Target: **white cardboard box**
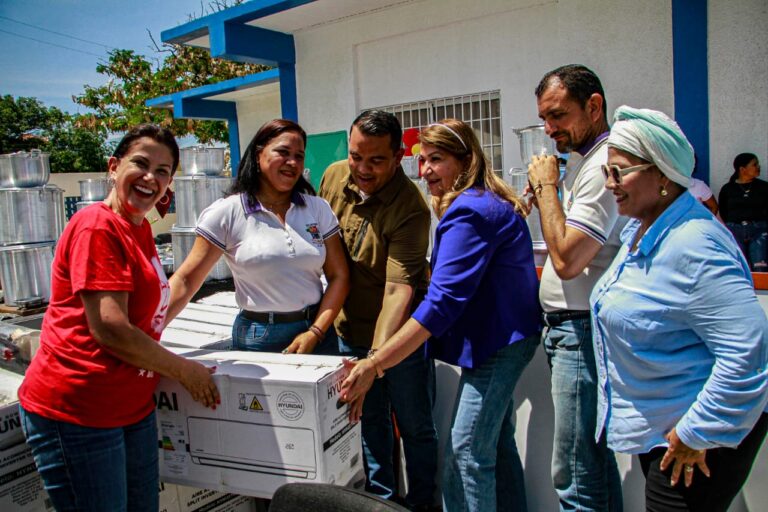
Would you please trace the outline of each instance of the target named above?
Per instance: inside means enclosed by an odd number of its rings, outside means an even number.
[[[23,379],[20,375],[0,369],[0,407],[0,511],[38,512],[52,510],[47,494],[43,488],[43,483],[37,471],[31,450],[26,443],[21,427],[17,397],[17,391]]]
[[[162,481],[258,497],[269,498],[280,485],[289,482],[312,482],[345,485],[352,483],[362,471],[361,437],[359,424],[351,425],[348,420],[348,406],[339,402],[339,389],[346,374],[339,357],[182,349],[170,349],[184,356],[217,368],[214,378],[221,394],[221,403],[215,411],[196,403],[180,384],[170,379],[161,379],[156,394],[158,429],[160,440],[160,472]]]
[[[257,509],[255,499],[251,497],[223,493],[211,490],[161,483],[159,497],[159,512],[256,512]]]

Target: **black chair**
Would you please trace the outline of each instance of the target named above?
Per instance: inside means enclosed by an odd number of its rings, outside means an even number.
[[[409,512],[407,509],[395,503],[365,492],[345,487],[326,484],[289,483],[279,487],[274,494],[268,512],[304,512],[308,511],[317,512]]]

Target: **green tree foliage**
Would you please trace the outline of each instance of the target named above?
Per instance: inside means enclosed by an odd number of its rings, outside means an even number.
[[[73,101],[91,109],[93,113],[79,116],[77,126],[104,132],[115,132],[124,131],[137,124],[150,122],[171,128],[177,136],[192,134],[201,142],[228,141],[228,132],[225,122],[187,119],[173,119],[172,112],[166,109],[150,108],[145,106],[145,100],[262,71],[269,68],[263,66],[237,63],[221,59],[213,59],[207,50],[193,47],[168,44],[157,45],[153,40],[155,52],[159,57],[151,60],[131,50],[118,49],[109,53],[109,61],[97,65],[97,72],[109,78],[108,82],[101,86],[86,86],[83,94],[73,97]],[[231,3],[220,1],[209,3],[208,12],[217,11],[243,2],[237,1]]]
[[[106,165],[108,154],[105,142],[105,135],[70,125],[65,128],[52,131],[44,148],[51,153],[50,160],[52,172],[106,172]]]
[[[0,99],[0,154],[37,148],[50,153],[51,172],[105,172],[107,158],[106,135],[75,126],[73,117],[55,107],[46,107],[37,98],[25,97],[16,98],[7,94]]]
[[[14,98],[10,95],[5,95],[0,100],[0,153],[7,153],[26,149],[30,147],[26,134],[34,130],[49,131],[64,124],[68,118],[67,114],[54,107],[45,107],[37,98],[27,97]]]

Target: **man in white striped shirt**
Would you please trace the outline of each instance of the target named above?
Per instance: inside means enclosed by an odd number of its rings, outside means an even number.
[[[605,189],[605,180],[601,166],[607,162],[607,138],[609,130],[604,93],[598,77],[589,69],[580,65],[568,65],[557,69],[544,76],[536,90],[539,117],[544,121],[546,133],[555,140],[559,153],[571,152],[565,175],[560,183],[556,156],[535,157],[529,167],[529,184],[534,196],[532,202],[538,207],[548,255],[541,277],[540,299],[544,314],[543,340],[552,372],[552,395],[555,413],[555,434],[552,465],[552,478],[563,510],[600,511],[622,509],[621,484],[614,456],[606,446],[604,438],[596,443],[594,439],[597,409],[597,380],[589,313],[589,295],[595,283],[612,261],[620,245],[618,236],[624,222],[618,222],[617,204],[611,192]]]

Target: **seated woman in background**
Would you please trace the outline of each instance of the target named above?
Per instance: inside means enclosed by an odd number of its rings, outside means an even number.
[[[526,224],[523,204],[510,188],[493,173],[472,128],[456,119],[446,119],[421,130],[420,170],[432,196],[432,206],[440,220],[437,226],[431,264],[432,276],[426,297],[403,327],[366,359],[356,364],[342,386],[342,399],[352,403],[352,419],[359,417],[363,398],[375,378],[401,361],[430,338],[427,348],[430,355],[463,368],[453,414],[451,436],[447,443],[442,484],[445,511],[527,510],[522,466],[514,439],[515,412],[513,394],[518,378],[532,358],[539,342],[541,313],[538,298],[538,281],[534,265],[531,237]]]
[[[223,253],[233,275],[237,303],[241,310],[233,325],[233,345],[236,350],[309,353],[316,352],[342,305],[349,288],[348,272],[339,235],[338,222],[326,200],[316,197],[311,185],[303,178],[306,134],[300,126],[289,120],[277,119],[263,124],[247,147],[230,195],[215,202],[201,213],[197,223],[195,243],[189,255],[171,278],[172,292],[168,321],[176,316],[201,286],[209,272]],[[336,343],[332,336],[320,351],[334,353]],[[328,285],[324,295],[321,277],[324,272]]]
[[[620,235],[623,245],[614,261],[594,287],[590,300],[599,377],[598,438],[605,427],[609,448],[618,452],[638,454],[646,480],[646,510],[725,511],[746,480],[768,428],[768,321],[756,297],[748,266],[729,232],[686,190],[693,167],[693,149],[675,122],[662,113],[623,106],[617,109],[608,142],[608,164],[604,167],[607,188],[615,194],[620,214],[631,218]]]
[[[757,157],[750,153],[741,153],[733,160],[734,172],[728,183],[723,186],[719,194],[720,212],[721,217],[735,238],[748,261],[753,272],[768,272],[768,182],[758,179],[760,172],[760,166]]]
[[[173,354],[158,344],[170,295],[169,285],[159,260],[146,214],[165,196],[179,159],[179,150],[171,131],[151,125],[141,125],[127,132],[108,161],[108,176],[114,185],[107,199],[77,212],[68,223],[58,242],[52,267],[51,298],[41,329],[40,348],[31,362],[19,392],[22,427],[53,506],[58,510],[98,511],[103,510],[157,511],[158,505],[159,474],[154,394],[160,375],[179,380],[196,401],[215,408],[219,394],[207,367]]]

